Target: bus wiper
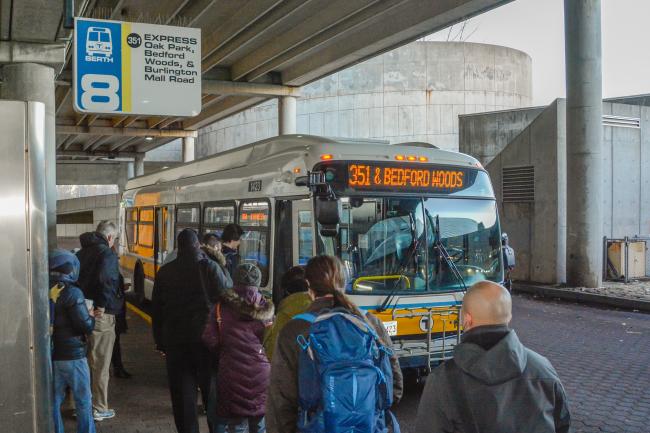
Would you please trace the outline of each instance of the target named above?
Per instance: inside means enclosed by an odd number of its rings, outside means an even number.
[[[408,264],[414,256],[417,250],[419,241],[416,231],[416,225],[415,220],[411,214],[409,214],[409,218],[411,225],[411,229],[413,241],[412,248],[409,255],[406,260],[402,265],[398,273],[401,277],[398,279],[396,279],[392,289],[386,297],[380,306],[376,311],[379,312],[385,311],[388,305],[399,289],[399,285],[403,278],[403,274],[408,266]]]
[[[436,215],[435,220],[435,230],[434,234],[435,236],[434,245],[437,249],[439,253],[440,257],[442,257],[452,272],[451,272],[458,281],[462,284],[464,291],[468,290],[461,273],[455,263],[451,258],[446,248],[441,241],[439,215]]]

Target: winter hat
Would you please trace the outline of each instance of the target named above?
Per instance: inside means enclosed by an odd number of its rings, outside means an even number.
[[[49,252],[49,272],[51,281],[70,283],[74,283],[78,280],[80,265],[79,261],[75,254],[65,249],[55,249]]]
[[[197,234],[194,230],[185,228],[178,234],[177,241],[177,245],[179,253],[189,252],[193,252],[198,251],[200,245]]]
[[[256,266],[252,264],[248,263],[244,263],[237,266],[233,272],[232,278],[235,285],[242,286],[252,286],[259,287],[261,283],[262,275],[261,270]]]

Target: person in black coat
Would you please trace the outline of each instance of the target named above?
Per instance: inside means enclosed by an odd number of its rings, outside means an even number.
[[[78,433],[95,433],[93,417],[90,372],[86,358],[87,344],[87,337],[94,329],[95,321],[86,304],[82,291],[75,285],[79,274],[79,262],[75,255],[66,250],[56,249],[49,253],[51,322],[52,326],[52,365],[54,388],[53,396],[54,404],[53,410],[55,433],[63,433],[64,429],[61,414],[61,405],[65,397],[66,389],[69,388],[75,401]]]
[[[197,386],[201,389],[202,400],[207,412],[210,432],[214,432],[216,427],[214,404],[215,376],[210,353],[200,340],[211,305],[215,303],[225,291],[232,288],[232,281],[228,273],[223,271],[217,263],[207,257],[200,249],[200,244],[196,233],[190,229],[185,229],[179,233],[177,240],[178,254],[176,259],[162,266],[156,275],[152,299],[152,325],[155,344],[157,349],[165,354],[166,364],[175,423],[178,433],[199,433],[196,402]]]
[[[92,373],[93,400],[94,416],[96,420],[108,419],[115,416],[115,410],[108,408],[108,387],[110,375],[110,366],[115,338],[115,315],[119,313],[123,305],[123,298],[120,298],[120,277],[118,256],[112,248],[117,236],[117,229],[114,223],[107,221],[101,221],[94,232],[85,233],[80,236],[81,249],[77,254],[80,264],[79,284],[86,298],[93,300],[95,309],[95,328],[90,338],[90,347],[89,362]]]
[[[493,282],[483,281],[472,286],[465,295],[461,315],[465,331],[461,343],[455,348],[454,357],[434,370],[429,377],[421,399],[418,411],[415,432],[420,433],[515,433],[525,432],[548,433],[570,433],[571,418],[566,395],[558,374],[547,359],[524,346],[519,340],[514,330],[507,327],[512,317],[510,294],[505,288]]]

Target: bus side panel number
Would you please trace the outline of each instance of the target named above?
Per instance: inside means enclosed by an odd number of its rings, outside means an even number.
[[[248,188],[248,192],[261,192],[262,190],[262,181],[260,180],[257,180],[253,181],[249,181]]]

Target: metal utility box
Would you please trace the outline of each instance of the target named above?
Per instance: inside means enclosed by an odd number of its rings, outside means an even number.
[[[646,276],[646,243],[643,241],[628,241],[626,250],[626,242],[624,241],[614,241],[609,244],[607,250],[607,257],[617,275],[624,276],[626,280],[633,278],[642,278]]]
[[[3,255],[0,265],[0,432],[44,433],[53,431],[51,411],[51,372],[50,361],[46,211],[44,141],[45,121],[45,106],[41,102],[0,101],[0,123],[2,154],[0,161],[0,182],[2,189],[0,196],[0,249]]]

